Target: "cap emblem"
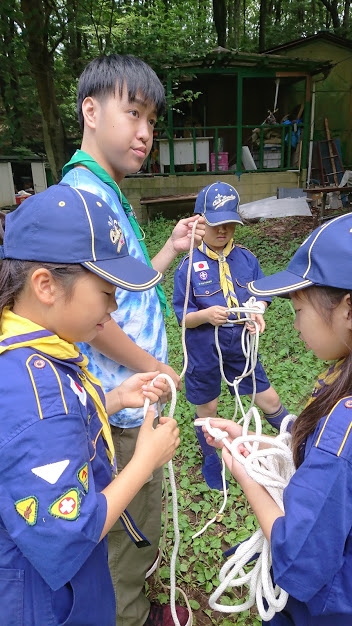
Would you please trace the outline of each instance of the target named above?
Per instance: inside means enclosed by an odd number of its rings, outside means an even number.
[[[125,243],[122,230],[117,220],[110,217],[109,218],[109,226],[111,227],[110,232],[110,238],[113,244],[116,245],[117,243],[117,250],[118,254],[120,252],[122,247]]]
[[[223,196],[225,195],[218,194],[215,198],[213,202],[213,206],[215,210],[218,208],[223,206],[226,202],[234,200],[236,201],[238,196],[234,195],[229,195]]]

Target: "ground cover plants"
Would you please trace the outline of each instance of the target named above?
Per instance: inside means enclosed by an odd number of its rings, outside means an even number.
[[[177,566],[177,583],[187,594],[194,614],[194,626],[229,626],[235,624],[239,626],[259,626],[261,622],[254,608],[250,611],[234,614],[228,614],[212,611],[208,604],[209,596],[219,583],[218,574],[224,562],[223,551],[239,543],[251,535],[257,527],[255,519],[234,479],[229,480],[228,503],[222,516],[201,536],[193,541],[192,535],[217,513],[222,503],[222,496],[217,492],[208,489],[201,474],[201,459],[193,428],[194,409],[184,398],[184,393],[180,391],[175,413],[181,432],[181,444],[173,463],[178,491],[179,523],[181,541]],[[267,327],[260,339],[260,355],[270,381],[278,392],[283,402],[293,414],[298,412],[309,394],[316,376],[326,365],[317,360],[311,352],[307,352],[293,327],[293,310],[288,300],[275,298],[265,316]],[[284,268],[296,249],[314,227],[312,218],[287,218],[265,221],[236,228],[235,240],[256,254],[265,273],[269,274]],[[171,507],[169,502],[169,519],[166,532],[165,560],[161,563],[160,580],[154,577],[148,580],[147,586],[150,596],[162,602],[168,601],[168,590],[161,585],[169,585],[169,566],[174,538]],[[176,223],[158,216],[145,228],[146,240],[151,256],[158,251]],[[166,320],[169,349],[169,362],[178,373],[182,371],[183,359],[180,330],[173,312]],[[231,419],[234,412],[234,402],[224,386],[219,405],[219,415]],[[173,283],[173,274],[178,262],[177,260],[165,275],[164,287],[171,306]],[[229,592],[222,599],[222,603],[231,605],[242,602],[241,594]],[[269,426],[264,426],[265,432],[272,432]]]

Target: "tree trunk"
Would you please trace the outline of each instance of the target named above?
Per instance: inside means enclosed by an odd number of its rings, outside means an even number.
[[[46,154],[48,159],[54,182],[58,182],[61,176],[61,169],[66,160],[65,141],[65,134],[57,103],[55,86],[53,76],[53,69],[52,56],[48,48],[48,32],[51,9],[45,0],[21,0],[21,8],[23,13],[25,26],[25,34],[28,44],[28,60],[36,83],[43,124],[43,135]]]
[[[338,8],[337,0],[332,0],[331,2],[328,0],[321,0],[322,4],[326,7],[327,11],[331,18],[333,24],[334,30],[339,30],[340,26],[341,26]]]
[[[265,50],[266,32],[266,14],[267,0],[261,0],[260,4],[259,27],[259,53],[263,52]]]
[[[1,16],[2,27],[1,40],[1,49],[2,63],[0,73],[0,93],[10,129],[12,147],[23,146],[23,127],[22,123],[23,113],[21,103],[21,98],[20,87],[18,77],[18,66],[15,51],[15,37],[16,37],[14,20],[4,12]]]
[[[227,14],[226,9],[226,0],[213,0],[213,14],[214,22],[217,33],[218,45],[226,49],[226,18]]]

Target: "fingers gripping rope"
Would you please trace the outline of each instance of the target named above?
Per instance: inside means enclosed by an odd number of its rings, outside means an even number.
[[[260,528],[249,539],[239,545],[234,554],[223,566],[219,574],[220,585],[209,598],[209,604],[212,609],[225,613],[238,613],[250,608],[256,603],[259,614],[263,621],[270,621],[277,611],[282,611],[286,604],[288,597],[287,592],[273,584],[270,571],[272,564],[270,547]],[[222,440],[236,460],[243,464],[247,472],[253,479],[266,488],[268,492],[283,512],[283,490],[294,473],[294,466],[290,444],[291,436],[287,431],[287,426],[296,416],[289,415],[283,420],[279,435],[274,438],[262,435],[260,414],[254,406],[244,417],[242,436],[237,438],[231,443],[228,439],[228,435],[217,428],[212,428],[207,417],[205,424],[210,435],[218,441]],[[227,588],[241,587],[245,584],[248,588],[248,599],[241,604],[230,606],[217,603]],[[248,427],[252,417],[255,422],[256,430],[255,434],[248,434]],[[244,446],[249,453],[246,457],[239,452],[239,446]],[[252,568],[248,571],[249,564],[253,561]],[[263,598],[266,602],[268,607],[264,606]],[[202,533],[203,529],[193,537]]]

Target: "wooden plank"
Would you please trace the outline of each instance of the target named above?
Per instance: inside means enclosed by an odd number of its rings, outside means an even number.
[[[335,160],[335,155],[333,150],[331,136],[328,124],[328,118],[325,118],[324,120],[326,135],[328,143],[328,146],[330,159],[332,170],[334,181],[335,184],[338,185],[338,180],[336,167]]]
[[[196,200],[198,193],[193,193],[191,194],[186,194],[172,195],[153,197],[142,197],[140,200],[140,204],[143,205],[162,203],[173,202],[193,201]]]

